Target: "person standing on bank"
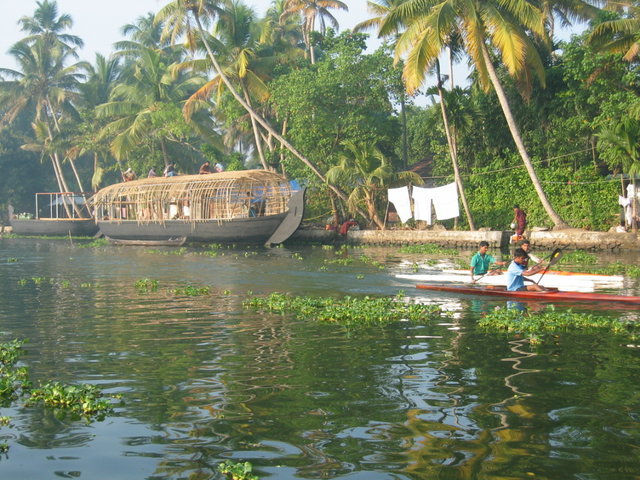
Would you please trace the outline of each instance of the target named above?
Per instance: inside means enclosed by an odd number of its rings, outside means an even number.
[[[514,258],[508,268],[505,276],[506,280],[506,289],[509,291],[521,291],[525,290],[540,291],[546,290],[545,288],[533,283],[527,286],[524,285],[524,277],[536,274],[543,270],[544,266],[540,264],[534,266],[530,268],[527,267],[527,263],[529,258],[528,254],[521,248],[517,248],[514,253]]]
[[[472,282],[473,284],[477,280],[473,275],[480,277],[488,274],[491,275],[495,275],[501,273],[500,270],[496,269],[490,270],[491,265],[496,265],[503,266],[507,263],[503,261],[498,261],[491,255],[487,253],[489,245],[488,241],[481,241],[479,244],[479,250],[473,256],[470,263],[470,271]]]
[[[525,212],[520,208],[518,204],[513,206],[514,213],[514,217],[513,222],[515,225],[515,232],[517,237],[522,237],[526,228],[527,224],[527,217]]]

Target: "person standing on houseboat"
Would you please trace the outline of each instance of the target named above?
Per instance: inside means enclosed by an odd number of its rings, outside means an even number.
[[[149,171],[148,174],[148,178],[158,177],[154,167],[152,166]]]
[[[175,164],[173,163],[169,163],[165,168],[163,174],[166,177],[171,177],[176,175],[175,166]]]
[[[493,265],[505,266],[506,262],[502,261],[498,261],[491,255],[487,253],[490,244],[486,241],[481,241],[479,244],[479,250],[473,256],[470,263],[470,272],[473,284],[477,280],[474,276],[494,275],[502,273],[499,269],[489,269]]]
[[[136,179],[136,175],[134,171],[130,168],[128,168],[122,175],[123,181],[126,182],[132,181]]]
[[[200,167],[199,170],[199,174],[208,174],[212,173],[211,170],[209,161],[205,161]]]

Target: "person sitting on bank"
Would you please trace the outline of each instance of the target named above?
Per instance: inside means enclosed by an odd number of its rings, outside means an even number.
[[[136,175],[134,171],[130,168],[128,168],[122,175],[123,181],[126,182],[132,181],[136,179]]]
[[[545,288],[533,283],[529,286],[524,284],[525,277],[533,275],[544,269],[544,266],[539,264],[529,268],[527,266],[529,255],[521,248],[517,248],[515,251],[513,260],[509,266],[505,275],[506,283],[506,287],[508,291],[522,291],[526,290],[537,291],[542,291],[546,290]]]
[[[148,174],[148,178],[152,178],[157,177],[157,174],[155,170],[155,167],[152,166],[149,171]]]
[[[212,173],[211,170],[209,161],[205,161],[200,167],[199,170],[199,174],[208,174]]]
[[[503,261],[498,261],[491,255],[487,253],[490,244],[486,241],[481,241],[479,244],[479,250],[473,256],[470,263],[470,271],[472,282],[477,280],[474,276],[494,275],[502,273],[499,269],[489,269],[493,265],[503,266],[507,263]]]
[[[529,259],[536,264],[542,263],[542,259],[538,257],[531,252],[531,248],[530,241],[528,240],[524,240],[519,247],[527,253]]]

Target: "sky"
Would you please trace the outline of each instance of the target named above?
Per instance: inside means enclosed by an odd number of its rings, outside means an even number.
[[[96,52],[106,56],[113,51],[113,43],[123,39],[120,30],[123,25],[133,23],[138,18],[150,12],[156,12],[170,1],[168,0],[57,0],[59,14],[65,13],[71,15],[75,25],[69,33],[79,36],[86,45],[80,52],[80,59],[93,62]],[[6,53],[14,43],[25,36],[16,23],[22,16],[32,16],[37,7],[37,0],[0,0],[0,67],[14,68],[15,64],[10,56]],[[350,28],[367,17],[366,0],[343,0],[349,7],[349,12],[334,11],[341,30]],[[247,4],[254,7],[259,16],[262,16],[271,4],[271,0],[244,0]]]

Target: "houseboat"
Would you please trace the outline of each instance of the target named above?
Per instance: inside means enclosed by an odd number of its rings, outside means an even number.
[[[206,174],[148,178],[115,184],[98,191],[90,200],[97,225],[105,237],[117,243],[144,244],[180,244],[186,241],[232,243],[264,243],[268,245],[284,242],[299,227],[304,211],[304,190],[276,173],[263,170],[245,170]]]

